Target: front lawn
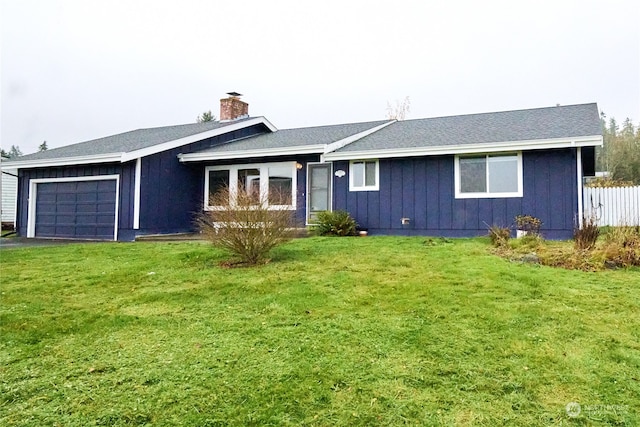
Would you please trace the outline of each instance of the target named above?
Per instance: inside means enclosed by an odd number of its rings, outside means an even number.
[[[517,263],[491,255],[488,239],[445,239],[382,237],[359,238],[311,238],[295,240],[276,250],[271,263],[254,268],[220,268],[225,255],[203,243],[104,243],[2,250],[0,324],[0,425],[7,426],[153,426],[375,425],[530,426],[553,425],[640,425],[640,275],[637,269],[585,273]],[[570,418],[565,408],[570,401],[581,404],[579,415],[574,404]]]

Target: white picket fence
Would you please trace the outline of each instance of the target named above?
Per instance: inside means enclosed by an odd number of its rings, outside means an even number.
[[[640,225],[640,186],[634,186],[632,187],[612,187],[608,188],[592,187],[584,187],[583,196],[583,201],[584,217],[594,216],[599,226]]]

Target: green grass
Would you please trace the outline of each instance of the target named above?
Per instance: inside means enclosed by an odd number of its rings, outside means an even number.
[[[521,264],[491,255],[488,239],[455,240],[388,237],[310,238],[293,241],[274,251],[272,263],[253,268],[224,269],[217,266],[226,256],[202,243],[81,244],[0,251],[1,269],[0,342],[0,425],[7,426],[221,426],[446,425],[451,426],[640,425],[640,275],[637,269],[588,273]],[[578,401],[584,409],[578,418],[567,417],[565,404]]]

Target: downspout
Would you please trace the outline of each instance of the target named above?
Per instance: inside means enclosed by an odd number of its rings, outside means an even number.
[[[576,147],[577,171],[577,182],[578,204],[578,225],[580,229],[582,229],[584,212],[583,211],[583,181],[582,176],[583,172],[582,165],[582,158],[581,147]]]
[[[141,158],[137,158],[136,161],[135,171],[134,196],[134,201],[133,224],[133,229],[138,230],[140,226],[140,210],[141,176]]]

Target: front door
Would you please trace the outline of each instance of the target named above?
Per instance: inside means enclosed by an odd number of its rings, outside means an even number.
[[[308,164],[307,177],[308,196],[307,199],[307,223],[313,223],[318,213],[322,211],[330,211],[332,208],[332,163],[318,163],[316,164]]]

